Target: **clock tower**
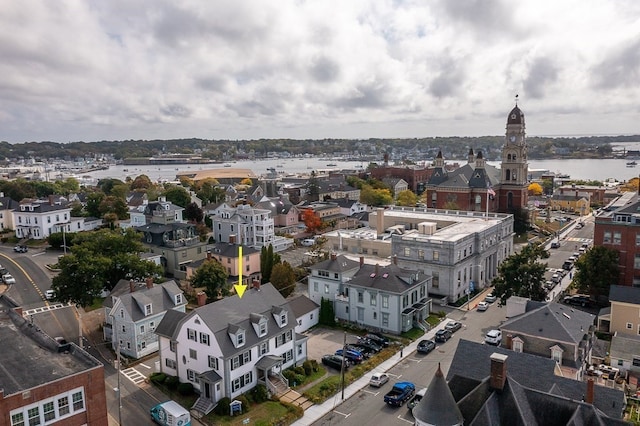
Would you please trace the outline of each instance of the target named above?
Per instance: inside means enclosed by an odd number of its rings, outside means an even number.
[[[525,128],[525,118],[523,112],[518,108],[517,101],[515,106],[508,115],[506,128],[505,143],[503,147],[502,154],[499,204],[500,206],[499,210],[505,212],[511,212],[515,209],[527,208],[528,171],[527,150]]]

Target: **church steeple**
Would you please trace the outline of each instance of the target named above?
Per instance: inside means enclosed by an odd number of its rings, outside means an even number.
[[[468,154],[468,163],[471,164],[474,162],[474,152],[472,148],[470,148]]]
[[[444,182],[447,178],[446,174],[445,163],[441,150],[440,149],[434,161],[434,169],[432,174],[428,182],[430,184],[436,185]]]
[[[528,169],[525,118],[524,114],[517,104],[517,95],[516,98],[516,104],[510,112],[507,117],[505,140],[502,151],[501,174],[500,211],[512,211],[513,208],[526,208],[527,204]]]

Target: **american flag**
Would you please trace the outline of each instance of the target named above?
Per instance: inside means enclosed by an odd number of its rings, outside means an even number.
[[[487,190],[488,195],[492,197],[495,197],[496,194],[494,190],[490,187],[488,187]]]

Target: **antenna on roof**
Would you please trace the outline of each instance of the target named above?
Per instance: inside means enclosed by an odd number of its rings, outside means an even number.
[[[517,93],[515,96],[515,103],[517,107],[518,99],[519,95]]]

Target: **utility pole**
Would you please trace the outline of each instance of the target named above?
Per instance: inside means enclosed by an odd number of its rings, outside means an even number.
[[[113,332],[111,338],[116,340],[116,351],[117,373],[117,383],[118,405],[118,424],[122,426],[122,415],[121,411],[122,407],[121,390],[121,377],[120,379],[121,371],[121,365],[120,342],[117,336],[117,330],[116,323],[114,315],[110,315],[112,319],[112,328]]]
[[[343,401],[344,399],[345,377],[344,371],[345,367],[346,343],[347,333],[345,330],[344,335],[343,348],[341,366],[341,397]]]

